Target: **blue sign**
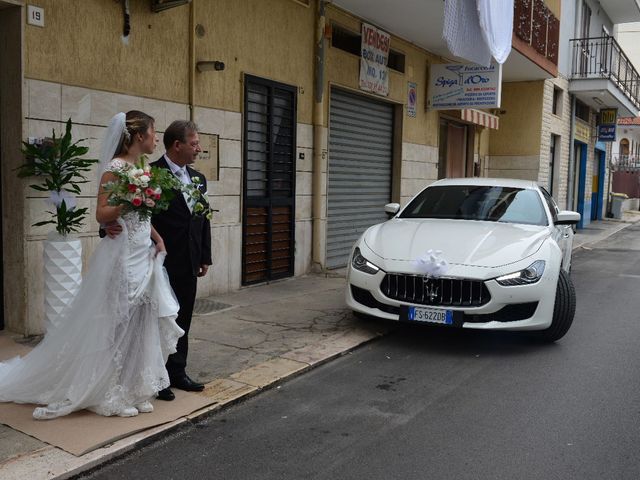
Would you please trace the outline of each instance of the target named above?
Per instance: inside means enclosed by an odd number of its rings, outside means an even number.
[[[607,142],[612,142],[616,140],[616,124],[612,125],[598,125],[598,141]]]

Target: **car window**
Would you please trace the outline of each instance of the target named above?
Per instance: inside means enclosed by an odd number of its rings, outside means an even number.
[[[553,198],[547,191],[544,187],[540,187],[540,189],[551,213],[553,221],[557,221],[557,214],[559,211],[559,209],[554,199]]]
[[[535,190],[509,187],[466,185],[429,186],[409,203],[399,218],[429,218],[475,220],[541,225],[548,225],[546,213],[539,195]]]

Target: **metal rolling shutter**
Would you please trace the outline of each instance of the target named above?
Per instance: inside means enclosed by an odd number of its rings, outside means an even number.
[[[368,226],[388,220],[383,206],[391,200],[392,147],[393,131],[393,109],[392,105],[335,89],[331,93],[329,143],[327,237],[327,252],[326,265],[330,268],[340,267],[347,264],[350,251],[354,243]]]

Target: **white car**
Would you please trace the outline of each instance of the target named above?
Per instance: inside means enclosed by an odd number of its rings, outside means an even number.
[[[368,228],[353,247],[347,273],[346,303],[354,312],[390,320],[420,322],[466,328],[520,331],[536,331],[535,335],[551,342],[561,338],[570,328],[575,312],[575,291],[569,275],[573,238],[573,227],[580,219],[580,213],[559,210],[553,198],[535,182],[509,179],[465,178],[440,180],[425,188],[402,209],[394,202],[384,208],[394,218]]]

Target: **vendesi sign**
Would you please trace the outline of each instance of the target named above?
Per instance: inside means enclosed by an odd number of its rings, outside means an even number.
[[[434,110],[443,109],[492,108],[500,108],[501,96],[501,65],[493,62],[489,67],[473,64],[432,64],[430,68],[427,107]]]
[[[612,142],[616,140],[617,109],[613,108],[600,110],[600,117],[598,127],[598,141],[607,142]]]
[[[390,35],[383,31],[363,22],[362,27],[361,56],[359,86],[361,90],[387,96],[389,91],[388,73],[387,66],[390,47]]]

